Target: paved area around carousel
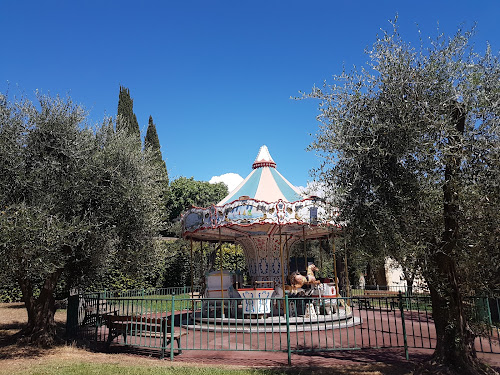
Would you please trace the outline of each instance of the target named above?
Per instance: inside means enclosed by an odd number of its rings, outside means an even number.
[[[406,362],[405,354],[403,348],[390,348],[388,349],[366,349],[351,351],[343,351],[299,354],[292,354],[291,359],[292,366],[297,367],[326,367],[342,365],[353,365],[383,363],[389,364]],[[216,365],[220,364],[250,367],[282,367],[288,365],[287,353],[271,352],[237,352],[233,351],[221,352],[197,352],[191,351],[175,356],[174,361],[184,363],[197,363],[205,365]],[[412,362],[422,362],[430,359],[434,350],[428,349],[411,349],[409,352],[409,360]],[[500,371],[500,355],[488,353],[478,353],[478,357],[496,369]]]
[[[405,359],[405,354],[402,348],[388,348],[386,349],[366,349],[347,351],[308,353],[291,355],[291,362],[293,367],[302,367],[306,368],[315,367],[352,366],[361,365],[390,364],[421,363],[431,359],[433,349],[409,349],[409,361]],[[202,366],[230,366],[264,368],[288,367],[287,353],[277,352],[252,352],[230,351],[184,351],[181,355],[175,355],[174,359],[175,363],[196,364]],[[480,359],[500,372],[500,355],[488,353],[477,353]],[[138,362],[141,356],[156,356],[158,352],[120,348],[116,346],[109,350],[120,353],[127,352],[138,356]],[[169,361],[168,357],[164,360]]]

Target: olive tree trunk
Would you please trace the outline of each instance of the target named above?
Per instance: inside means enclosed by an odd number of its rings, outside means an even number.
[[[446,162],[443,189],[443,207],[444,229],[441,244],[436,246],[432,254],[432,260],[436,273],[434,279],[436,281],[430,283],[430,289],[437,340],[436,348],[433,358],[436,362],[445,366],[458,374],[471,374],[494,373],[477,359],[474,343],[475,336],[469,326],[464,306],[462,293],[460,289],[455,260],[452,255],[456,250],[459,237],[459,210],[458,193],[456,182],[460,169],[461,158],[455,154],[448,157]],[[459,137],[464,132],[465,122],[465,114],[457,107],[452,111],[456,126],[456,134],[448,139],[448,146],[453,147],[458,147]]]
[[[20,278],[18,281],[21,289],[28,316],[28,321],[27,325],[21,332],[21,340],[30,343],[41,346],[50,346],[54,344],[56,336],[56,324],[54,318],[56,309],[54,293],[57,283],[62,272],[62,269],[48,275],[44,282],[41,290],[39,296],[35,298],[33,291],[33,286],[29,280]]]

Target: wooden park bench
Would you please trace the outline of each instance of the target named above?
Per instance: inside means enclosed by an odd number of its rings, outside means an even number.
[[[186,332],[177,332],[171,333],[171,317],[165,317],[135,316],[128,316],[111,314],[103,315],[103,319],[108,329],[107,346],[109,347],[112,341],[119,336],[123,336],[125,345],[127,345],[127,336],[145,336],[151,338],[160,337],[161,343],[161,358],[164,358],[165,349],[174,339],[177,343],[178,353],[181,354],[180,338],[186,334]]]
[[[375,298],[379,300],[387,300],[389,303],[390,309],[393,310],[397,308],[398,301],[395,299],[399,296],[399,292],[395,291],[383,290],[364,290],[363,296],[360,296],[359,302],[359,306],[368,309],[372,308],[371,301]]]

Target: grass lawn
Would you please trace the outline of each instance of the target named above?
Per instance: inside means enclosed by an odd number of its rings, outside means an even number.
[[[97,374],[101,375],[114,374],[127,375],[132,374],[142,375],[171,374],[182,375],[186,374],[201,375],[227,375],[231,374],[240,375],[276,375],[280,374],[301,375],[352,375],[356,374],[371,375],[398,375],[411,374],[411,364],[407,362],[399,364],[367,363],[356,365],[350,364],[346,366],[337,364],[327,367],[294,367],[259,368],[259,362],[254,362],[247,366],[229,366],[222,363],[215,365],[202,365],[195,363],[162,361],[156,358],[120,353],[116,354],[95,352],[82,348],[63,343],[50,349],[44,349],[18,345],[14,336],[26,323],[27,319],[26,309],[20,303],[0,303],[0,375],[63,374],[67,375],[76,374]],[[64,333],[66,314],[65,310],[59,310],[56,314],[56,320],[61,333]]]
[[[132,311],[140,313],[145,312],[170,312],[172,309],[172,295],[152,295],[145,297],[138,296],[136,297],[127,297],[111,298],[107,299],[108,304],[121,308],[126,311]],[[191,308],[191,302],[188,294],[182,294],[174,297],[174,311],[181,311]]]

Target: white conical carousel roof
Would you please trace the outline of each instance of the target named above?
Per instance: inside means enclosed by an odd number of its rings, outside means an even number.
[[[298,189],[294,186],[276,170],[276,164],[272,158],[267,147],[264,144],[260,149],[258,154],[252,166],[253,170],[242,182],[221,201],[216,205],[219,206],[232,202],[241,198],[248,199],[253,199],[268,202],[275,202],[281,199],[285,202],[295,202],[305,198]]]

